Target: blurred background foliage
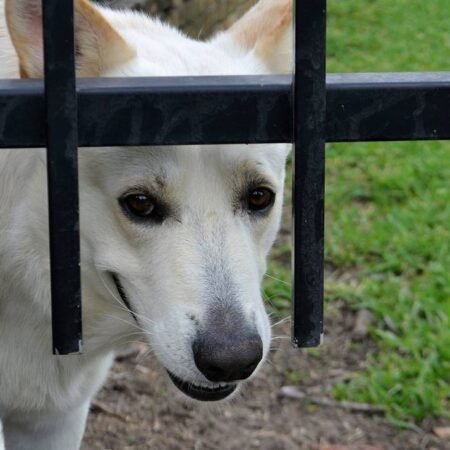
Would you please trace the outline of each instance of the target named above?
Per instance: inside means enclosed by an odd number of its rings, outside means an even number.
[[[214,31],[232,23],[246,11],[251,6],[256,3],[254,0],[108,0],[101,3],[117,8],[123,8],[123,7],[146,11],[152,15],[162,18],[179,27],[192,37],[197,37],[206,38]]]

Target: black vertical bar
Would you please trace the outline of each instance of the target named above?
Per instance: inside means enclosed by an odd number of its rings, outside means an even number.
[[[293,201],[293,277],[293,343],[299,347],[312,347],[320,344],[323,331],[324,227],[324,178],[325,156],[326,72],[325,40],[326,36],[326,0],[296,0],[295,15],[295,64],[294,87],[294,142]]]
[[[73,0],[43,0],[46,111],[47,129],[47,156],[50,242],[53,344],[53,352],[59,355],[81,353],[81,289],[79,260],[80,256],[79,229],[78,171],[77,150],[77,108],[74,47],[74,19]]]

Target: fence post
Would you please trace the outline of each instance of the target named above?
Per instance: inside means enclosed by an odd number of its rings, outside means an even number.
[[[79,234],[78,162],[77,153],[77,104],[75,70],[74,19],[73,0],[43,0],[43,22],[45,73],[45,92],[47,135],[47,157],[50,249],[52,310],[53,352],[58,355],[80,353],[82,344],[81,313],[80,251]]]
[[[326,85],[326,55],[325,51],[326,25],[326,0],[295,0],[295,54],[294,101],[293,208],[293,270],[293,343],[299,347],[312,347],[320,344],[323,331],[324,229],[324,183],[325,147]]]

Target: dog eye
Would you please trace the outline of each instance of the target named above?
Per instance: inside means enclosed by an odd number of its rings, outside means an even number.
[[[275,198],[275,193],[268,188],[260,187],[250,191],[247,199],[248,209],[252,211],[262,211],[267,209],[273,205]]]
[[[122,198],[120,201],[122,205],[126,210],[126,211],[134,216],[141,218],[150,218],[154,215],[155,211],[155,204],[153,200],[148,196],[144,194],[141,193],[137,194],[130,194]]]

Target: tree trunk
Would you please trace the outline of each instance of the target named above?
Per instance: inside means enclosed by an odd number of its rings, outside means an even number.
[[[225,28],[231,24],[256,2],[256,0],[107,0],[102,2],[114,8],[130,8],[147,11],[152,15],[158,16],[180,28],[190,35],[194,37],[206,38],[215,31]]]

